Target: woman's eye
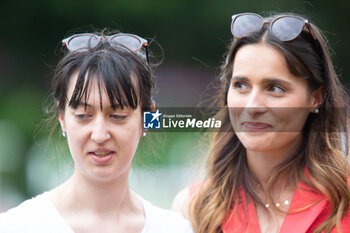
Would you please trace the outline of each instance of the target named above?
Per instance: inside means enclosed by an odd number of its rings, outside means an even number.
[[[114,114],[110,115],[110,117],[117,120],[121,120],[126,118],[128,116],[124,115],[123,115]]]
[[[91,115],[87,114],[75,114],[75,116],[77,119],[81,119],[80,120],[89,118]]]
[[[243,90],[247,89],[247,85],[245,83],[241,82],[235,82],[233,85],[236,90]]]
[[[281,87],[276,85],[271,85],[273,86],[270,86],[268,90],[271,92],[273,92],[275,94],[282,94],[286,92],[286,91],[285,89]]]

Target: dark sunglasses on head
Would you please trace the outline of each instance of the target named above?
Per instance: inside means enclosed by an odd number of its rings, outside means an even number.
[[[270,20],[271,19],[265,19],[261,16],[257,14],[253,13],[241,13],[232,16],[231,30],[232,34],[235,38],[240,38],[250,33],[261,30],[264,24],[270,24],[270,32],[276,37],[282,41],[290,41],[296,38],[302,31],[305,25],[309,31],[311,36],[316,40],[316,38],[312,31],[311,27],[309,23],[306,19],[296,16],[290,15],[282,15]]]
[[[62,46],[64,46],[71,52],[86,52],[96,47],[102,40],[106,40],[111,46],[123,46],[132,51],[136,53],[140,51],[144,46],[146,50],[146,58],[148,63],[148,45],[146,40],[134,34],[120,33],[109,36],[101,36],[89,33],[83,33],[81,34],[76,34],[62,40]]]

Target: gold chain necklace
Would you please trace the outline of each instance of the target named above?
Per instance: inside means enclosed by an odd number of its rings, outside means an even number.
[[[282,205],[289,206],[290,202],[290,200],[286,200],[282,202],[276,202],[275,205],[277,208],[281,206]],[[265,205],[266,208],[269,208],[270,206],[269,202],[268,204],[267,202]]]

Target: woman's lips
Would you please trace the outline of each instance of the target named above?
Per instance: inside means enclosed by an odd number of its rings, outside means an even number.
[[[244,128],[245,128],[249,131],[262,131],[272,127],[271,125],[266,123],[260,122],[243,122],[242,124]]]
[[[113,157],[115,153],[113,152],[115,151],[98,151],[94,152],[90,152],[88,153],[89,155],[95,163],[100,164],[104,164],[109,162]]]

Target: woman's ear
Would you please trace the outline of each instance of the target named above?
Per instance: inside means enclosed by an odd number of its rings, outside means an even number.
[[[63,132],[66,132],[66,127],[64,119],[64,111],[60,111],[58,118],[58,119],[60,123],[61,128]]]
[[[151,110],[153,113],[156,109],[156,105],[154,101],[152,101]]]
[[[321,104],[322,105],[324,97],[324,86],[320,86],[319,88],[312,92],[312,97],[311,95],[312,101],[311,103],[312,105],[313,110],[315,108],[320,108]]]
[[[140,136],[144,136],[145,137],[147,135],[148,129],[143,128],[143,114],[142,112],[141,127],[142,127],[141,134]],[[152,99],[152,103],[151,106],[150,111],[153,112],[156,110],[156,105],[154,101]]]

